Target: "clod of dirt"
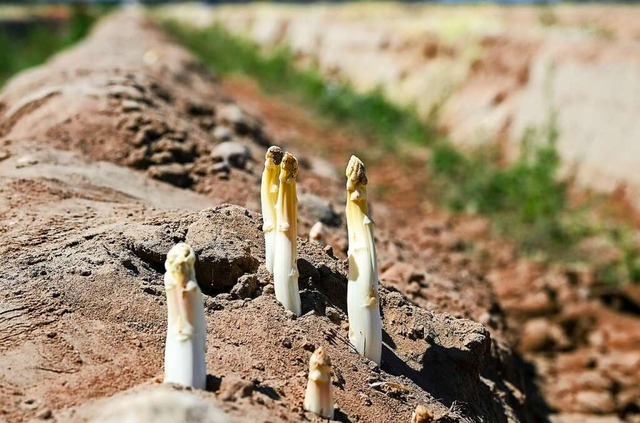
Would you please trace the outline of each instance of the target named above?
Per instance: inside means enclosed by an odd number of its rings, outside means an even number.
[[[216,146],[210,154],[215,163],[223,163],[229,170],[230,168],[245,169],[247,163],[251,158],[249,148],[245,145],[241,143],[233,141],[227,141],[229,142],[224,142]]]
[[[429,423],[433,421],[433,417],[426,407],[422,405],[418,405],[418,406],[412,415],[411,423]]]
[[[185,217],[185,220],[170,223],[165,221],[153,222],[149,225],[137,225],[125,229],[126,243],[131,251],[159,272],[163,272],[166,255],[170,248],[178,242],[188,242],[196,254],[196,276],[203,292],[208,293],[228,292],[239,280],[243,275],[255,273],[260,263],[255,254],[263,249],[255,234],[257,223],[249,211],[241,207],[230,205],[225,205],[210,209],[206,209],[199,213],[196,219]],[[238,288],[243,294],[250,295],[255,290],[255,286],[251,289],[250,284],[245,288]]]
[[[193,184],[193,180],[190,175],[191,167],[177,163],[172,163],[170,164],[156,165],[149,168],[146,174],[150,177],[180,187],[185,188],[190,186]]]
[[[199,218],[189,226],[186,239],[195,251],[197,259],[195,267],[200,287],[206,292],[218,292],[226,290],[235,285],[238,279],[244,274],[255,273],[260,263],[256,257],[257,251],[262,251],[256,232],[257,223],[248,210],[237,206],[226,206],[221,208],[206,210],[200,213]]]
[[[264,255],[260,216],[249,208],[258,209],[259,177],[250,170],[229,173],[227,182],[213,177],[211,153],[218,142],[213,135],[216,127],[227,127],[253,151],[265,143],[260,123],[224,99],[212,79],[183,49],[169,43],[156,27],[136,14],[118,14],[103,22],[88,40],[44,66],[13,80],[1,96],[3,112],[16,110],[0,129],[14,141],[7,147],[12,156],[0,165],[2,192],[3,265],[0,280],[0,368],[0,409],[9,421],[29,420],[41,409],[49,409],[56,416],[78,416],[105,397],[156,380],[162,372],[162,352],[166,330],[166,307],[162,284],[165,255],[176,242],[188,241],[197,253],[196,273],[207,303],[207,363],[211,391],[195,393],[216,404],[235,421],[297,421],[311,417],[300,409],[310,351],[320,345],[333,357],[338,418],[344,421],[408,421],[417,404],[424,404],[433,415],[454,421],[518,421],[525,412],[515,393],[521,388],[511,352],[498,340],[503,334],[498,324],[491,335],[481,324],[439,312],[426,312],[399,293],[381,289],[385,347],[381,369],[349,349],[345,311],[347,263],[339,258],[346,245],[344,233],[334,228],[328,236],[337,253],[299,239],[299,265],[304,314],[296,319],[286,313],[269,292],[271,277],[261,263]],[[447,275],[434,266],[424,279],[415,280],[435,303],[434,310],[447,310],[462,316],[488,312],[492,302],[487,282],[455,268]],[[152,193],[115,183],[113,175],[138,183],[145,174],[113,165],[106,167],[92,160],[106,160],[150,172],[152,177],[192,177],[192,192],[156,182],[150,183]],[[421,256],[383,229],[376,232],[383,260],[423,262]],[[305,189],[336,205],[343,194],[343,186],[309,172],[304,179]],[[60,155],[55,147],[71,150],[67,174],[46,158]],[[20,107],[38,87],[54,86],[55,96],[40,95],[29,107]],[[23,170],[15,168],[13,158],[37,152],[38,161]],[[184,210],[228,202],[249,206],[220,205],[197,213]],[[309,226],[316,221],[303,209],[300,224]],[[164,167],[175,165],[191,170],[184,173]],[[620,378],[626,369],[616,364]],[[237,390],[234,380],[243,381]]]
[[[234,128],[236,132],[242,135],[260,130],[260,125],[258,121],[250,116],[235,104],[231,103],[223,103],[218,107],[217,114],[217,119],[221,124],[228,125]]]
[[[542,318],[529,320],[525,325],[520,341],[520,348],[526,352],[548,350],[566,345],[567,341],[561,327],[556,324],[551,323],[548,319]]]
[[[235,401],[240,398],[250,397],[253,394],[255,387],[253,383],[237,377],[231,376],[223,378],[220,387],[220,398],[224,401]]]
[[[232,130],[225,126],[217,126],[214,130],[212,135],[213,135],[216,140],[220,142],[227,142],[232,140],[234,135]]]
[[[342,219],[341,215],[337,213],[329,202],[316,195],[309,193],[304,193],[299,196],[299,204],[302,210],[315,221],[319,221],[326,225],[334,227],[338,227],[342,224]]]
[[[236,284],[231,289],[230,293],[233,297],[241,299],[250,298],[255,292],[258,286],[258,278],[254,275],[242,275],[238,280]]]
[[[90,420],[96,423],[146,422],[169,423],[182,422],[189,423],[225,423],[231,421],[224,413],[209,402],[187,391],[177,391],[168,386],[152,388],[135,393],[119,396],[104,402],[97,413]]]

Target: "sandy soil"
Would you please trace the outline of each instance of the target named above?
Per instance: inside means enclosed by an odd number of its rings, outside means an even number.
[[[169,42],[155,26],[134,13],[114,15],[99,25],[88,40],[39,68],[23,73],[11,81],[0,96],[0,188],[3,194],[0,208],[3,261],[0,284],[0,418],[9,422],[30,420],[85,421],[113,408],[110,397],[127,392],[136,395],[156,391],[160,385],[166,312],[162,281],[164,255],[175,242],[189,241],[198,255],[196,274],[206,296],[208,335],[208,390],[190,393],[227,413],[233,421],[319,421],[301,408],[309,355],[322,344],[333,359],[338,421],[369,422],[408,421],[417,404],[424,404],[436,421],[539,421],[546,418],[528,369],[513,351],[505,317],[489,279],[473,269],[449,217],[432,215],[416,229],[395,226],[394,209],[381,202],[374,205],[383,284],[381,298],[386,342],[381,369],[351,351],[346,342],[346,235],[342,213],[343,183],[327,161],[315,159],[313,149],[291,143],[302,162],[299,190],[301,202],[300,261],[303,315],[296,319],[277,304],[263,264],[263,246],[258,201],[261,158],[268,144],[288,141],[236,105],[203,67],[181,48]],[[318,220],[325,221],[327,247],[305,241],[309,227]]]

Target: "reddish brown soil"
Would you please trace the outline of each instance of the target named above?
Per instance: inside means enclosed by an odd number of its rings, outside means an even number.
[[[415,406],[424,403],[437,421],[638,421],[640,417],[640,329],[638,292],[598,292],[588,268],[550,268],[516,255],[509,243],[491,238],[487,221],[476,217],[454,217],[433,208],[419,183],[426,177],[426,153],[391,156],[347,132],[324,126],[289,103],[264,96],[248,80],[223,80],[224,90],[182,49],[169,43],[153,25],[132,15],[118,15],[101,24],[90,39],[42,67],[19,75],[0,96],[0,229],[4,261],[0,281],[0,420],[21,421],[33,418],[83,422],[108,407],[107,398],[132,388],[132,393],[154,390],[161,380],[165,317],[162,277],[164,255],[174,242],[189,241],[198,252],[198,278],[205,292],[208,318],[208,390],[194,393],[232,416],[233,421],[300,421],[316,419],[301,409],[308,359],[314,347],[324,346],[333,359],[338,420],[370,422],[408,421]],[[305,238],[311,225],[333,208],[324,236],[331,249],[302,241],[299,260],[304,315],[296,320],[277,305],[263,265],[258,194],[262,154],[272,142],[294,151],[302,162],[299,187],[301,201],[300,236]],[[346,341],[346,235],[343,214],[343,168],[351,153],[358,153],[367,163],[380,260],[386,348],[380,369],[350,351]],[[246,163],[228,147],[246,147],[250,157]],[[518,350],[529,365],[511,351]]]
[[[364,150],[366,155],[374,159],[368,162],[371,184],[387,184],[395,189],[373,191],[374,204],[393,205],[391,210],[376,210],[377,222],[404,245],[418,246],[414,262],[403,253],[401,261],[396,257],[381,266],[389,269],[380,276],[385,283],[391,284],[421,306],[471,318],[491,327],[496,324],[491,315],[482,313],[490,303],[481,303],[480,314],[468,313],[458,291],[444,298],[431,290],[434,269],[455,281],[466,273],[490,281],[509,323],[508,338],[535,367],[536,381],[542,390],[545,403],[534,401],[534,407],[547,407],[557,421],[579,422],[601,418],[605,421],[640,421],[640,321],[637,316],[640,309],[640,290],[630,285],[621,291],[603,292],[595,286],[590,268],[551,268],[517,256],[509,242],[491,238],[489,223],[482,218],[465,216],[454,217],[432,209],[419,182],[427,177],[426,160],[418,155],[404,160],[385,155],[383,160],[375,160],[379,150],[372,144],[341,131],[314,124],[312,117],[282,101],[266,97],[249,80],[231,79],[222,83],[241,105],[264,119],[267,131],[306,151],[315,147],[318,155],[324,153],[337,166],[342,166],[346,156]],[[434,260],[438,263],[436,268],[420,266],[416,262]]]
[[[175,242],[188,241],[197,253],[196,273],[207,299],[209,389],[192,393],[229,414],[234,422],[320,420],[301,409],[309,355],[322,344],[334,361],[334,385],[339,421],[377,422],[408,421],[417,404],[424,404],[436,421],[533,421],[547,418],[519,358],[512,353],[503,313],[490,283],[466,252],[459,225],[447,215],[428,213],[418,226],[411,214],[413,190],[406,188],[404,199],[375,191],[377,180],[406,186],[406,175],[388,158],[375,160],[370,173],[382,276],[381,298],[385,344],[381,369],[352,352],[346,340],[346,235],[342,213],[343,179],[332,175],[331,166],[317,159],[314,147],[296,142],[237,107],[202,67],[181,48],[168,42],[156,27],[134,13],[114,15],[102,23],[88,40],[42,67],[19,75],[0,94],[0,190],[0,229],[4,261],[0,277],[0,419],[12,422],[30,420],[85,421],[110,408],[107,398],[131,389],[133,393],[154,391],[161,380],[166,311],[162,280],[164,255]],[[271,142],[293,147],[302,162],[298,192],[301,198],[299,267],[304,315],[296,319],[277,304],[263,261],[263,246],[258,201],[262,154]],[[327,222],[326,247],[303,240],[318,216]],[[331,134],[308,122],[302,139]],[[348,156],[332,157],[341,169]],[[269,121],[273,117],[258,107],[256,113]],[[328,139],[321,144],[332,150],[336,145]],[[256,108],[263,97],[254,95]]]

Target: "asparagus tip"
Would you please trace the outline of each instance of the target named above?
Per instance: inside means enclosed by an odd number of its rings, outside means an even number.
[[[319,371],[323,374],[330,374],[331,370],[331,361],[329,356],[325,352],[323,347],[318,347],[314,352],[311,357],[309,363],[310,371]]]
[[[282,158],[281,165],[281,173],[280,178],[285,181],[296,180],[298,173],[298,162],[296,158],[289,152],[285,152]]]
[[[321,242],[323,238],[324,227],[322,223],[323,222],[317,221],[311,228],[309,232],[309,240],[312,241],[317,242]]]
[[[167,257],[165,264],[165,267],[168,271],[176,269],[179,266],[185,264],[192,266],[195,262],[195,254],[193,250],[189,244],[181,242],[177,244],[168,252]]]
[[[347,185],[354,188],[359,185],[366,185],[368,182],[366,174],[366,170],[364,165],[362,161],[354,155],[352,155],[348,164],[346,171],[346,175],[348,179]]]
[[[416,407],[413,413],[411,419],[411,423],[426,423],[431,422],[433,418],[426,406],[421,404]]]
[[[267,160],[271,159],[275,165],[280,165],[281,162],[283,158],[284,153],[282,149],[280,147],[276,146],[271,146],[267,151],[265,157],[266,161]]]

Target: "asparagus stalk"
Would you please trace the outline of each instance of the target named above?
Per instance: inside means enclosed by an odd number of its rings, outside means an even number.
[[[165,355],[165,383],[174,383],[205,390],[206,382],[205,354],[206,350],[206,323],[203,302],[203,295],[197,283],[194,270],[195,254],[191,247],[185,243],[178,243],[169,251],[165,265],[166,271],[164,280],[167,297],[168,321]]]
[[[297,249],[297,208],[296,179],[298,171],[298,163],[296,157],[285,151],[281,164],[279,179],[278,199],[276,205],[276,215],[277,229],[275,234],[274,273],[274,287],[276,298],[283,306],[297,315],[301,315],[301,302],[298,288]]]
[[[305,410],[310,411],[324,418],[334,419],[334,405],[331,388],[331,361],[328,355],[326,355],[323,348],[319,347],[311,356],[309,364],[309,374],[304,403]]]
[[[273,145],[267,151],[265,158],[265,166],[262,174],[261,191],[261,204],[263,219],[263,230],[265,238],[265,258],[266,266],[270,273],[273,273],[276,220],[276,211],[275,206],[278,195],[278,190],[280,169],[280,165],[283,155],[281,148]]]
[[[432,422],[433,418],[426,406],[420,404],[416,408],[412,414],[411,423],[425,423]]]
[[[348,231],[349,251],[348,249],[349,269],[347,290],[347,307],[349,323],[349,340],[358,352],[380,365],[381,361],[382,341],[382,326],[379,307],[377,259],[373,233],[373,223],[367,214],[367,204],[366,189],[367,179],[364,165],[356,156],[352,156],[346,170],[347,181],[346,188],[347,197],[346,204],[346,216]]]

